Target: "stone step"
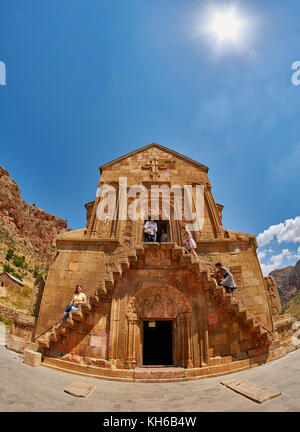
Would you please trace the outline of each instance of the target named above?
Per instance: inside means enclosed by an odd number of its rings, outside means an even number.
[[[60,327],[67,328],[75,328],[76,324],[76,323],[72,318],[70,315],[72,314],[70,313],[68,317],[69,318],[64,319],[62,323],[62,326]]]
[[[199,262],[197,261],[193,261],[192,264],[192,271],[196,273],[200,273],[201,271],[201,266]]]
[[[188,269],[191,269],[192,267],[192,263],[191,256],[189,254],[185,254],[185,256],[184,254],[182,258],[181,256],[180,262],[186,265]]]
[[[250,325],[253,332],[258,332],[261,337],[265,336],[269,338],[268,331],[264,329],[260,323],[256,321],[255,317],[249,315],[249,311],[244,307],[240,307],[239,303],[226,294],[224,288],[220,286],[214,286],[213,296],[219,300],[219,304],[223,307],[225,311],[229,312],[233,312],[236,314],[241,316],[244,321],[248,321]],[[209,278],[212,280],[214,278]]]
[[[68,333],[70,330],[68,326],[68,322],[67,324],[65,320],[64,320],[60,323],[59,327],[56,327],[56,331],[58,336],[60,337]]]
[[[231,311],[236,313],[237,315],[238,311],[238,306],[236,305],[226,304],[223,309],[227,312]]]
[[[88,297],[91,304],[94,305],[98,305],[100,301],[100,297],[98,295],[94,294],[92,295],[91,295]]]
[[[182,258],[185,254],[184,248],[182,247],[176,246],[173,251],[173,256],[175,257]]]
[[[137,255],[142,254],[144,254],[145,250],[145,248],[151,248],[151,247],[153,248],[156,243],[152,242],[154,243],[146,243],[146,242],[141,245],[135,247],[135,250]]]
[[[260,335],[267,335],[268,334],[267,330],[266,330],[261,326],[259,326]]]
[[[133,253],[128,254],[128,257],[129,263],[133,263],[137,262],[137,255],[135,252]]]
[[[106,291],[107,291],[111,290],[114,286],[114,280],[112,276],[109,280],[109,278],[105,278],[104,280],[105,286]]]
[[[49,348],[49,341],[47,336],[47,338],[43,337],[38,339],[38,344],[43,347]]]
[[[121,268],[117,269],[114,269],[112,272],[114,280],[119,279],[121,278],[123,273],[121,269]]]
[[[245,308],[239,308],[239,313],[243,318],[244,320],[249,321],[250,315],[247,309]]]
[[[126,258],[127,259],[123,258],[120,262],[120,265],[123,272],[127,270],[129,270],[130,266],[129,260]]]
[[[176,367],[166,367],[168,368],[160,367],[144,367],[140,368],[135,368],[134,371],[134,379],[165,379],[180,378],[184,378],[185,376],[185,370],[184,368]]]
[[[113,285],[114,283],[113,271],[111,271],[103,278],[105,279],[103,279],[105,283],[108,282],[112,283]]]
[[[170,250],[174,250],[176,243],[174,242],[163,242],[165,243],[160,243],[160,247],[161,249]]]
[[[76,311],[74,311],[70,312],[71,318],[73,320],[79,321],[83,321],[84,317],[84,315],[82,311],[80,310]]]
[[[58,339],[58,335],[56,329],[54,328],[53,330],[49,332],[49,345],[52,342],[56,342]]]
[[[105,288],[101,287],[97,287],[99,288],[96,288],[96,295],[97,295],[101,298],[106,296],[107,292],[106,286]],[[105,285],[104,283],[103,281],[103,285]]]
[[[105,281],[103,280],[101,280],[98,285],[96,289],[97,294],[101,296],[105,296],[107,293],[107,287],[106,289]]]
[[[92,307],[90,303],[87,300],[87,303],[81,305],[81,309],[82,309],[84,313],[87,313],[92,311]]]
[[[180,246],[175,244],[174,251],[180,251],[184,252],[184,247]]]

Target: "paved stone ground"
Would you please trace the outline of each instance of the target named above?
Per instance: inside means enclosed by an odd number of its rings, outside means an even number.
[[[0,322],[0,346],[4,346],[6,343],[6,328],[4,323]]]
[[[24,364],[19,355],[8,350],[0,345],[0,411],[122,411],[126,412],[135,411],[259,411],[300,411],[300,349],[283,358],[262,366],[223,377],[210,378],[192,382],[155,384],[111,382],[83,377],[52,370],[44,367],[34,368]],[[244,379],[282,392],[282,396],[261,405],[251,401],[220,384],[221,380],[230,378]],[[86,399],[76,398],[63,392],[64,388],[74,381],[82,381],[94,384],[96,388]]]

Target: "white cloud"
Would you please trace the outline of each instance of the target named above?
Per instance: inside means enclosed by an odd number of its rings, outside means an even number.
[[[257,253],[259,260],[263,259],[266,255],[266,252],[265,251],[261,251]]]
[[[280,224],[271,226],[266,230],[258,235],[257,240],[260,247],[266,245],[272,241],[276,236],[278,243],[287,242],[292,242],[296,243],[300,242],[300,216],[298,216],[294,219],[290,219]]]
[[[295,254],[293,254],[290,250],[286,249],[282,249],[282,251],[280,254],[270,257],[269,264],[261,264],[261,267],[264,275],[267,275],[272,271],[281,267],[283,263],[283,261],[288,261],[295,258]],[[298,251],[300,248],[299,246]]]
[[[261,268],[264,276],[270,275],[269,274],[270,272],[276,269],[276,267],[272,264],[261,264]]]
[[[300,243],[300,216],[298,216],[294,219],[289,219],[282,223],[271,226],[262,233],[259,234],[257,238],[258,244],[260,248],[267,245],[271,242],[273,242],[271,246],[258,251],[258,257],[260,261],[265,261],[260,264],[264,275],[268,275],[271,271],[290,265],[294,265],[297,260],[300,259],[300,246],[292,248],[293,250],[286,248],[282,248],[280,254],[278,250],[278,245],[282,243],[293,243],[295,244]]]

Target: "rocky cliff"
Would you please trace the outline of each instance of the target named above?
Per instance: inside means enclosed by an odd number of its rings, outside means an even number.
[[[280,298],[283,305],[286,305],[289,301],[296,293],[298,291],[300,291],[300,259],[295,266],[290,266],[280,269],[274,270],[269,275],[274,277],[276,281]]]
[[[55,251],[54,240],[55,236],[59,233],[66,230],[68,223],[64,220],[22,200],[20,190],[16,182],[10,177],[8,172],[2,167],[0,167],[0,256],[1,264],[5,263],[5,255],[9,247],[20,255],[24,255],[31,265],[35,265],[45,267],[49,264]]]

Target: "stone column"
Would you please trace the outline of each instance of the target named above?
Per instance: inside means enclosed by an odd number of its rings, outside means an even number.
[[[192,341],[191,322],[191,315],[189,314],[188,313],[185,317],[186,334],[187,340],[187,352],[186,367],[188,368],[192,368],[193,366],[193,354]]]
[[[207,296],[208,298],[210,294],[208,290],[206,290],[205,293],[204,302],[203,321],[204,327],[203,325],[204,335],[204,358],[205,364],[203,364],[203,366],[207,366],[209,361],[209,350],[210,352],[209,343],[209,334],[208,330],[207,313]]]
[[[135,368],[136,364],[136,360],[135,339],[135,332],[136,334],[135,328],[137,324],[137,316],[134,314],[127,314],[127,339],[126,350],[125,369],[130,369]]]
[[[185,343],[186,339],[185,334],[185,327],[184,316],[182,315],[181,314],[179,318],[180,328],[180,343],[181,361],[181,366],[184,367],[185,367],[185,351],[186,353],[185,347]]]
[[[193,350],[192,345],[191,322],[191,314],[181,314],[179,318],[180,328],[180,338],[181,362],[182,367],[186,367],[189,368],[193,367]]]
[[[109,361],[114,365],[118,357],[118,344],[119,326],[120,320],[119,322],[120,300],[118,299],[113,299],[111,305],[111,310],[110,329],[109,346],[108,353]]]

